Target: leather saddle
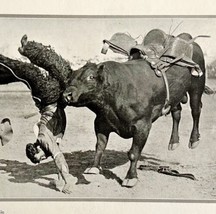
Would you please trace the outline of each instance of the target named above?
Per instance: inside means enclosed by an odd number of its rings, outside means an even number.
[[[178,64],[178,65],[192,68],[191,73],[196,76],[202,76],[202,72],[198,64],[197,64],[192,60],[193,50],[193,42],[197,37],[193,39],[189,34],[186,39],[185,34],[181,34],[177,37],[167,34],[163,31],[159,29],[154,29],[149,31],[141,44],[138,44],[136,40],[129,35],[125,33],[117,33],[112,36],[110,40],[103,40],[104,45],[101,51],[105,55],[110,47],[113,52],[122,54],[128,56],[130,60],[135,59],[143,58],[147,60],[152,66],[155,70],[157,75],[159,75],[161,69],[167,69],[173,64]]]
[[[198,77],[202,76],[203,73],[198,64],[192,60],[193,52],[193,42],[197,37],[194,38],[189,34],[184,33],[177,36],[177,37],[167,34],[163,31],[159,29],[154,29],[149,31],[141,44],[138,44],[134,38],[127,34],[123,33],[117,33],[112,36],[110,40],[103,40],[104,45],[101,51],[105,55],[110,47],[113,52],[122,54],[128,56],[129,60],[138,59],[143,59],[149,62],[154,71],[157,76],[162,76],[165,84],[167,94],[164,106],[162,110],[162,115],[165,115],[169,113],[171,108],[169,101],[170,98],[168,81],[165,72],[174,64],[185,67],[191,68],[191,74]],[[201,37],[207,37],[206,35]]]
[[[157,75],[159,75],[160,71],[163,69],[167,70],[172,64],[176,64],[181,66],[188,67],[192,68],[190,73],[195,76],[202,76],[202,72],[198,64],[192,60],[193,52],[193,43],[194,39],[188,34],[189,40],[183,36],[185,34],[181,34],[176,37],[169,35],[158,29],[154,29],[148,33],[144,39],[143,43],[134,47],[130,50],[130,54],[133,58],[134,55],[140,57],[141,55],[145,56],[155,70]],[[138,51],[141,54],[137,54]]]

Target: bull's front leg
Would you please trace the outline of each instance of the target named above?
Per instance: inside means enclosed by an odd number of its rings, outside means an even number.
[[[137,163],[141,154],[141,152],[147,140],[151,126],[151,122],[147,121],[143,122],[142,120],[135,125],[135,130],[133,138],[132,146],[128,153],[128,155],[130,162],[130,167],[125,178],[122,183],[122,186],[127,187],[131,187],[135,186],[138,180],[137,171]]]
[[[87,174],[99,174],[100,172],[101,167],[100,166],[101,159],[107,145],[108,141],[109,135],[111,131],[108,124],[104,123],[104,121],[105,119],[96,118],[95,123],[95,133],[97,138],[96,147],[96,151],[93,164],[92,167],[86,169],[84,173]]]

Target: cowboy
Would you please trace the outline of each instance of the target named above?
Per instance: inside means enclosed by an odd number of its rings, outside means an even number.
[[[33,163],[37,164],[48,157],[52,157],[58,170],[58,181],[52,181],[51,184],[64,193],[69,194],[72,192],[72,188],[75,182],[73,176],[69,173],[69,169],[64,156],[59,147],[62,138],[63,138],[66,126],[66,116],[64,110],[66,106],[61,99],[61,94],[64,90],[65,85],[67,77],[72,71],[68,62],[58,55],[49,47],[33,41],[27,41],[27,37],[25,34],[21,40],[22,47],[18,49],[20,53],[24,56],[28,57],[30,61],[38,66],[43,68],[48,71],[48,75],[53,76],[55,81],[56,79],[59,83],[59,87],[55,88],[47,86],[44,91],[47,95],[46,94],[47,99],[37,100],[39,99],[34,99],[36,105],[40,111],[41,117],[39,121],[34,128],[37,136],[37,139],[35,143],[30,143],[26,145],[26,155]],[[54,93],[56,96],[51,97]]]
[[[28,144],[26,147],[26,153],[30,160],[34,163],[39,163],[43,159],[49,156],[53,157],[57,168],[60,175],[59,181],[55,182],[57,189],[62,178],[64,182],[60,185],[64,188],[61,190],[65,193],[69,193],[72,191],[72,187],[74,183],[72,177],[69,173],[69,169],[62,153],[58,149],[57,145],[60,140],[58,139],[63,137],[66,122],[64,110],[66,105],[61,102],[62,87],[60,86],[59,79],[52,75],[44,76],[39,68],[30,63],[27,63],[17,60],[6,57],[0,54],[0,59],[1,69],[6,69],[11,76],[11,80],[15,76],[19,80],[25,83],[31,91],[32,97],[41,114],[40,122],[38,124],[38,130],[37,139],[34,144]],[[41,50],[35,45],[33,53]],[[43,54],[38,54],[38,60],[42,55]],[[55,69],[55,72],[59,71],[59,75],[61,74],[58,69]],[[59,152],[58,156],[55,151]],[[50,53],[54,55],[54,51]],[[44,155],[41,154],[44,152]]]
[[[35,125],[34,129],[36,136],[37,134],[37,139],[35,143],[30,143],[26,145],[26,155],[33,163],[37,164],[49,157],[52,157],[58,170],[58,181],[52,181],[50,184],[55,186],[56,188],[64,193],[70,194],[72,192],[72,188],[74,184],[74,180],[73,176],[69,173],[69,169],[63,154],[59,147],[65,131],[66,123],[66,118],[65,114],[64,109],[58,106],[58,104],[50,105],[43,109],[43,112],[41,112],[41,117],[39,122]]]

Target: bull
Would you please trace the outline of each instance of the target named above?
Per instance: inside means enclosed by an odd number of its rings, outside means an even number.
[[[100,162],[105,149],[107,145],[110,133],[115,132],[124,139],[132,138],[132,145],[128,153],[128,157],[130,161],[130,166],[125,178],[122,183],[122,186],[129,187],[133,187],[137,182],[137,162],[145,145],[153,122],[161,116],[166,97],[166,92],[165,85],[162,79],[157,77],[149,63],[145,60],[141,59],[137,59],[122,63],[111,61],[104,62],[99,64],[89,63],[73,73],[69,79],[68,84],[63,96],[68,105],[79,107],[85,106],[96,114],[96,118],[94,122],[95,132],[97,138],[96,149],[93,166],[84,172],[92,174],[100,173]],[[193,61],[197,63],[203,72],[202,77],[196,77],[191,75],[191,69],[187,67],[183,67],[173,64],[166,72],[167,78],[169,83],[171,112],[173,123],[172,131],[169,143],[169,149],[175,149],[179,144],[179,140],[178,129],[181,116],[181,102],[187,92],[190,98],[190,104],[193,121],[193,126],[189,142],[189,148],[194,148],[198,145],[200,137],[199,128],[199,121],[202,104],[201,99],[205,86],[205,64],[203,52],[198,44],[193,41]]]

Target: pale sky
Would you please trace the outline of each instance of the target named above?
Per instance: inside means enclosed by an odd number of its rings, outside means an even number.
[[[143,17],[138,18],[102,17],[92,17],[84,18],[80,17],[64,18],[8,18],[0,17],[0,51],[7,56],[15,58],[21,57],[17,50],[20,45],[20,40],[24,33],[28,35],[29,40],[34,40],[42,43],[46,45],[51,45],[60,54],[66,59],[71,60],[76,56],[85,59],[94,58],[96,55],[101,56],[102,39],[110,39],[113,34],[117,32],[128,32],[131,36],[135,38],[141,35],[143,36],[152,29],[157,28],[164,30],[167,33],[171,32],[174,35],[184,32],[190,33],[194,37],[200,35],[208,35],[212,38],[198,38],[196,41],[202,48],[206,56],[206,61],[210,62],[216,58],[216,18],[154,18],[156,17],[148,18]],[[111,54],[110,50],[107,54]]]

